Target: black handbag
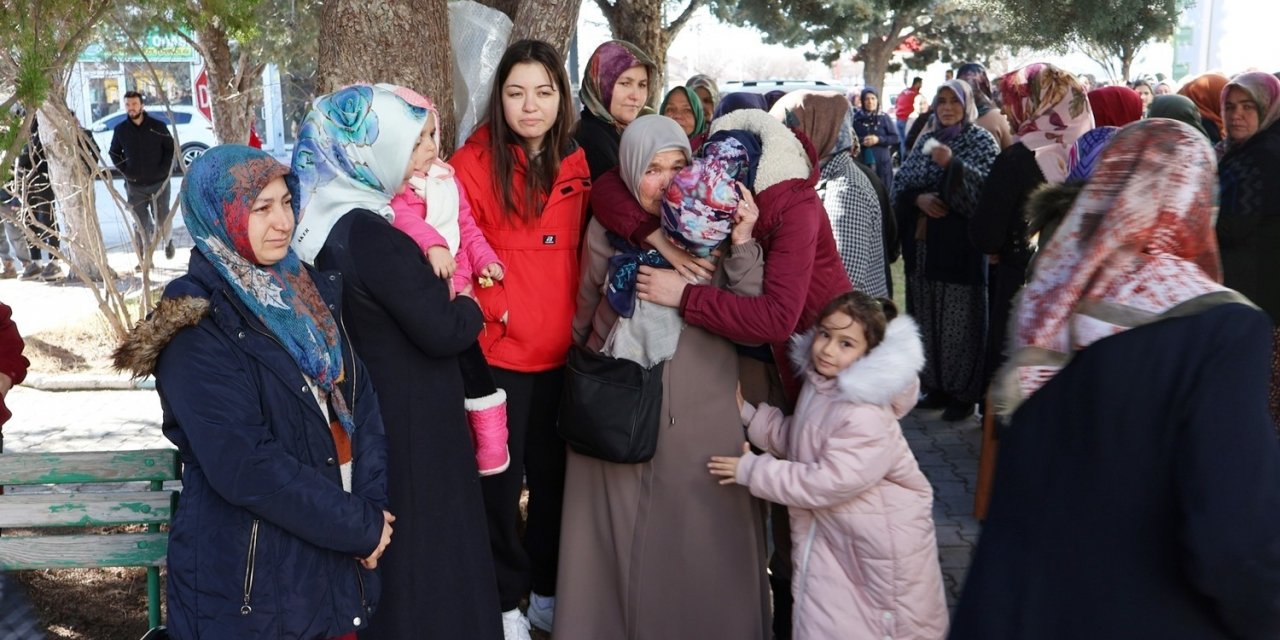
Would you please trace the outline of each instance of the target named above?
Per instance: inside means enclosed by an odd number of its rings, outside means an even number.
[[[574,344],[568,354],[561,407],[557,428],[558,433],[577,453],[615,463],[633,464],[649,461],[655,453],[661,419],[663,362],[646,369],[634,361],[606,356]]]

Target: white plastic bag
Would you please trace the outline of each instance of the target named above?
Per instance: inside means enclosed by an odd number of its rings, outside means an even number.
[[[451,45],[453,50],[453,72],[454,104],[457,121],[457,139],[456,148],[461,147],[485,114],[496,69],[505,51],[513,26],[512,20],[502,12],[470,0],[449,2],[449,25]]]

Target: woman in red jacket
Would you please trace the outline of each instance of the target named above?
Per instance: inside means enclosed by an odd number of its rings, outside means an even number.
[[[475,292],[486,319],[479,340],[499,386],[507,391],[511,465],[505,472],[482,479],[507,639],[528,639],[528,622],[517,608],[520,600],[529,595],[531,622],[549,632],[553,613],[566,447],[555,431],[566,355],[570,345],[579,270],[578,258],[590,185],[586,156],[571,138],[573,115],[569,83],[560,54],[544,41],[526,40],[511,44],[499,64],[486,119],[450,161],[471,202],[475,222],[507,268],[503,278]],[[523,544],[517,532],[518,505],[523,477],[529,486],[528,515]]]

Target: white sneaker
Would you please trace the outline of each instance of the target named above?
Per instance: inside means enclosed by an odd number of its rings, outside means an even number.
[[[505,640],[532,640],[529,633],[530,625],[528,619],[522,614],[518,608],[516,608],[502,613],[502,621],[504,636]]]
[[[528,620],[532,626],[548,633],[552,633],[555,607],[555,596],[542,596],[531,592],[527,616]]]

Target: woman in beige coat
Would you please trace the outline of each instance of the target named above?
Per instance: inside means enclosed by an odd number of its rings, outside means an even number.
[[[745,439],[734,397],[738,372],[736,351],[730,342],[696,326],[682,324],[675,315],[677,338],[673,355],[664,363],[661,429],[654,458],[641,464],[615,464],[568,451],[555,624],[555,640],[630,640],[696,638],[765,639],[769,634],[770,623],[765,565],[766,546],[761,503],[740,486],[726,492],[707,476],[704,465],[708,456],[740,453]],[[620,143],[620,171],[632,197],[650,214],[659,215],[662,194],[675,172],[690,161],[688,138],[673,120],[656,115],[639,118],[626,129]],[[610,258],[619,252],[598,221],[592,220],[586,233],[577,313],[573,326],[575,343],[600,351],[619,317],[603,293]],[[712,280],[720,286],[747,295],[758,294],[763,276],[763,254],[748,229],[735,229],[733,244],[722,248],[723,258]],[[616,205],[593,197],[593,209]],[[632,320],[647,313],[638,301]]]

